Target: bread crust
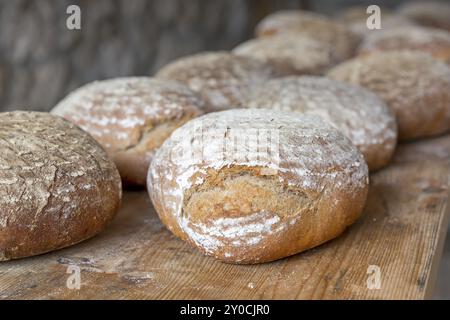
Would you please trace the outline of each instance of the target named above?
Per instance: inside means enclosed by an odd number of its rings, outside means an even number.
[[[253,85],[267,80],[271,78],[279,76],[279,73],[273,65],[248,57],[240,56],[223,51],[217,52],[205,52],[181,58],[170,63],[163,67],[156,75],[157,78],[179,81],[195,91],[200,93],[206,102],[204,110],[210,112],[236,108],[242,95],[246,90]]]
[[[431,54],[434,57],[447,63],[450,63],[450,32],[443,30],[431,28],[427,28],[418,26],[410,26],[406,27],[400,27],[372,34],[366,37],[358,49],[358,54],[362,55],[375,54],[380,52],[406,50],[415,50]]]
[[[104,229],[114,217],[119,207],[122,193],[120,176],[114,164],[94,139],[76,126],[59,117],[37,112],[9,112],[0,114],[0,204],[0,261],[36,255],[77,243],[95,235]]]
[[[340,62],[353,56],[360,38],[344,25],[329,18],[323,15],[311,12],[299,10],[282,10],[269,15],[259,22],[255,31],[257,37],[267,37],[283,33],[292,33],[298,35],[304,35],[326,44],[334,49],[334,55]]]
[[[406,2],[400,6],[398,10],[399,14],[404,16],[415,21],[420,24],[426,26],[438,28],[450,31],[450,5],[448,2],[440,1],[414,1],[410,2]]]
[[[104,148],[116,164],[122,177],[124,184],[141,186],[145,185],[148,166],[155,151],[171,133],[175,129],[191,119],[201,114],[204,102],[196,93],[181,84],[170,81],[145,77],[130,77],[128,78],[119,78],[96,82],[86,85],[75,91],[62,100],[51,112],[61,116],[76,124],[92,135]]]
[[[315,40],[309,37],[292,34],[281,34],[276,36],[254,39],[244,42],[233,49],[233,53],[238,55],[251,57],[274,65],[281,74],[286,75],[295,75],[310,74],[317,75],[322,74],[329,68],[338,62],[338,58],[334,56],[334,48],[323,42]]]
[[[435,59],[428,54],[415,51],[389,51],[367,56],[358,57],[343,63],[331,69],[327,75],[333,79],[352,83],[366,88],[377,94],[395,112],[397,120],[399,140],[409,140],[441,134],[450,130],[450,67],[444,63]]]
[[[337,236],[360,215],[364,206],[368,188],[368,170],[362,156],[351,142],[339,132],[316,117],[291,113],[257,109],[236,109],[206,115],[191,121],[175,131],[157,152],[150,168],[148,178],[149,193],[158,215],[169,230],[204,253],[226,262],[237,263],[256,263],[276,260],[316,246]],[[262,132],[272,132],[269,143],[261,137]],[[186,141],[194,148],[185,151]],[[250,141],[259,141],[255,146]]]
[[[364,156],[370,170],[374,171],[386,166],[389,162],[395,150],[397,139],[397,127],[395,116],[382,100],[373,93],[363,88],[324,77],[303,76],[301,77],[289,77],[274,79],[253,88],[244,98],[242,104],[246,108],[260,108],[284,111],[290,111],[319,116],[324,120],[339,130],[355,144]]]

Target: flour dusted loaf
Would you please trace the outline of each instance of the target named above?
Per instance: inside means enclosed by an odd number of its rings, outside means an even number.
[[[444,133],[450,129],[450,67],[444,63],[435,59],[428,54],[412,51],[393,51],[391,52],[381,52],[377,54],[355,58],[333,68],[327,75],[331,78],[352,83],[367,88],[380,96],[394,112],[397,117],[399,140],[407,140]]]
[[[360,87],[322,77],[305,76],[301,77],[288,77],[271,80],[251,90],[244,99],[242,105],[248,108],[261,108],[285,111],[291,111],[320,116],[324,120],[342,132],[355,144],[364,156],[370,170],[377,170],[388,164],[395,149],[397,138],[397,129],[395,116],[380,98],[371,92]]]
[[[132,77],[130,78],[119,78],[91,83],[73,92],[55,107],[51,112],[65,118],[76,124],[89,133],[100,143],[117,165],[125,185],[145,185],[148,166],[155,151],[171,133],[175,129],[189,120],[201,114],[205,102],[198,95],[185,86],[171,81],[142,77]]]
[[[330,45],[305,36],[292,34],[282,34],[271,37],[259,38],[250,40],[241,44],[232,51],[238,55],[246,56],[270,63],[275,66],[280,73],[284,75],[301,74],[321,74],[330,67],[336,64],[339,60],[334,55],[334,48]]]
[[[150,168],[148,178],[149,193],[155,208],[163,223],[177,236],[193,245],[206,254],[227,262],[240,263],[254,263],[270,261],[288,256],[316,246],[337,236],[359,216],[364,206],[368,187],[368,169],[363,157],[352,143],[343,135],[317,117],[277,111],[258,109],[236,109],[206,115],[191,121],[175,131],[158,151]]]
[[[121,182],[119,174],[114,164],[94,139],[76,126],[59,117],[37,112],[10,112],[0,114],[0,261],[36,255],[71,245],[91,237],[103,230],[115,215],[119,207],[121,196]]]
[[[247,57],[239,56],[226,52],[205,52],[181,58],[165,66],[157,73],[157,77],[163,79],[175,80],[185,84],[195,91],[200,93],[206,101],[205,112],[211,112],[235,108],[242,95],[248,88],[256,83],[262,82],[279,74],[275,68],[269,64]]]
[[[332,20],[326,16],[311,12],[299,10],[283,10],[271,14],[264,18],[256,27],[256,35],[259,37],[266,37],[284,33],[292,33],[296,35],[301,35],[309,37],[322,42],[334,48],[334,56],[341,60],[347,59],[353,55],[359,40],[358,36],[341,23]]]
[[[421,1],[414,1],[406,2],[402,5],[400,7],[398,11],[401,15],[413,20],[422,25],[426,26],[439,28],[444,29],[450,31],[450,2],[440,1],[423,0]]]
[[[358,53],[362,55],[373,54],[377,54],[384,51],[415,50],[425,52],[431,54],[437,59],[450,63],[450,32],[443,30],[431,28],[427,28],[418,26],[410,26],[406,27],[401,27],[376,33],[366,37],[359,48]]]

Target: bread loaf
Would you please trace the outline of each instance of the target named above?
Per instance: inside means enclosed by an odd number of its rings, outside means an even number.
[[[271,36],[282,33],[294,33],[292,34],[307,36],[334,48],[334,55],[340,61],[347,59],[353,55],[359,40],[357,35],[352,32],[344,25],[332,20],[326,16],[311,12],[298,10],[283,10],[271,14],[264,18],[256,27],[256,36],[263,37]]]
[[[252,58],[234,55],[227,52],[205,52],[186,57],[181,58],[163,67],[157,74],[158,78],[163,79],[176,80],[188,86],[193,90],[200,93],[206,102],[205,111],[209,112],[235,108],[243,93],[250,87],[256,83],[259,83],[279,75],[275,67]]]
[[[121,182],[119,174],[113,163],[93,138],[77,127],[59,117],[37,112],[12,112],[0,114],[0,261],[36,255],[71,245],[91,237],[103,230],[114,217],[119,207],[121,196]]]
[[[358,49],[358,53],[364,55],[387,51],[414,50],[425,52],[431,54],[436,58],[445,62],[450,63],[450,32],[438,29],[415,26],[409,26],[388,30],[367,36]]]
[[[145,185],[145,177],[148,170],[148,166],[155,151],[171,133],[175,129],[190,119],[201,114],[204,102],[197,94],[181,84],[165,80],[142,77],[134,78],[121,78],[96,82],[87,85],[75,91],[65,98],[52,110],[53,114],[59,115],[76,124],[91,134],[104,148],[117,165],[125,185]]]
[[[364,205],[368,187],[368,172],[366,163],[357,149],[347,138],[317,117],[277,111],[256,109],[235,109],[206,115],[191,121],[175,131],[157,152],[149,170],[148,183],[149,193],[157,213],[168,229],[206,254],[227,262],[240,263],[258,263],[282,258],[316,246],[337,236],[360,215]]]
[[[442,1],[434,1],[428,0],[426,1],[414,1],[406,2],[400,6],[398,12],[404,16],[415,21],[421,25],[443,29],[450,31],[450,3]]]
[[[321,74],[329,68],[337,63],[338,58],[334,56],[334,48],[323,42],[317,41],[312,38],[293,34],[282,34],[271,37],[253,39],[238,45],[232,52],[238,55],[246,56],[270,63],[275,66],[280,73],[284,75],[300,74]]]
[[[381,52],[377,54],[355,58],[333,68],[327,75],[331,78],[359,85],[368,89],[379,95],[394,112],[398,122],[399,140],[407,140],[444,133],[450,129],[450,67],[444,63],[437,60],[428,54],[412,51],[393,51],[391,52]]]
[[[380,98],[368,90],[349,84],[322,77],[302,76],[304,77],[288,77],[271,80],[250,90],[243,100],[242,105],[248,108],[261,108],[285,111],[290,111],[319,116],[346,135],[358,148],[364,156],[370,170],[374,171],[388,165],[395,149],[397,138],[397,129],[395,116]]]

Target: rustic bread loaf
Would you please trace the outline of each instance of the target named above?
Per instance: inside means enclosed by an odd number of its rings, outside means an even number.
[[[236,102],[240,101],[241,95],[251,86],[278,75],[274,66],[262,62],[248,57],[239,56],[226,52],[205,52],[181,58],[165,66],[157,73],[157,77],[163,79],[175,80],[185,84],[193,90],[200,93],[206,101],[205,111],[209,112],[235,108]]]
[[[266,37],[281,33],[292,33],[298,35],[308,36],[318,41],[320,41],[334,48],[334,56],[341,60],[347,59],[353,55],[359,40],[357,35],[352,32],[344,25],[332,20],[326,16],[311,12],[298,10],[283,10],[271,14],[264,18],[256,27],[256,35],[259,37]]]
[[[300,35],[288,34],[282,34],[271,37],[259,38],[250,40],[239,45],[232,52],[238,55],[246,56],[270,63],[275,66],[280,73],[284,75],[300,74],[321,74],[329,68],[337,63],[338,59],[334,55],[334,49],[330,45],[323,42],[317,41],[312,38]]]
[[[358,148],[364,156],[370,170],[373,171],[382,168],[388,164],[395,149],[397,140],[397,129],[395,116],[380,98],[368,90],[349,84],[322,77],[302,76],[304,77],[288,77],[271,80],[254,88],[244,97],[242,105],[248,108],[261,108],[285,111],[291,111],[318,116],[346,135]]]
[[[29,112],[0,113],[0,261],[36,255],[71,245],[91,237],[103,230],[115,215],[119,207],[121,196],[121,182],[119,174],[114,164],[91,136],[62,118],[45,113]]]
[[[368,187],[368,169],[363,157],[352,143],[343,135],[317,117],[270,110],[254,109],[236,109],[206,115],[191,121],[175,131],[158,151],[150,167],[147,186],[154,206],[163,223],[177,236],[195,246],[204,253],[224,261],[236,263],[258,263],[282,258],[316,246],[337,236],[359,216],[364,206]]]
[[[395,113],[398,122],[399,140],[407,140],[444,133],[450,129],[450,67],[444,63],[435,59],[428,54],[414,51],[391,51],[355,58],[333,68],[327,75],[331,78],[359,85],[368,89],[379,95]]]
[[[442,1],[414,1],[406,2],[400,6],[398,12],[406,17],[413,20],[422,25],[432,27],[443,29],[450,31],[450,3]]]
[[[145,185],[145,177],[148,170],[148,166],[155,151],[171,133],[175,129],[200,114],[205,102],[197,94],[181,84],[169,81],[144,77],[135,77],[133,78],[119,78],[91,83],[75,91],[59,103],[51,112],[65,118],[78,125],[93,136],[104,148],[116,164],[125,184],[130,185]]]
[[[427,28],[418,26],[410,26],[408,27],[401,27],[372,34],[366,37],[358,49],[358,54],[365,55],[374,53],[377,54],[385,51],[412,50],[422,51],[432,55],[436,58],[445,62],[450,63],[450,32],[443,30],[431,28]]]

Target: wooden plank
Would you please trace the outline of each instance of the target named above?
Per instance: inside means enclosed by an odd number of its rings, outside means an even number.
[[[248,266],[225,264],[204,256],[170,234],[160,223],[145,192],[126,192],[122,209],[117,218],[105,232],[90,240],[66,249],[36,257],[0,263],[0,298],[7,299],[17,298],[28,299],[44,298],[73,299],[95,298],[100,299],[120,298],[147,299],[359,299],[367,298],[386,299],[417,299],[428,298],[432,295],[449,216],[448,198],[450,146],[450,135],[443,137],[402,145],[399,149],[392,164],[387,168],[371,176],[371,185],[366,209],[362,218],[340,237],[312,250],[276,262]],[[69,264],[81,267],[81,286],[79,290],[67,289],[66,282],[70,274],[66,274]],[[381,289],[367,289],[368,269],[370,265],[379,266],[381,274]]]

